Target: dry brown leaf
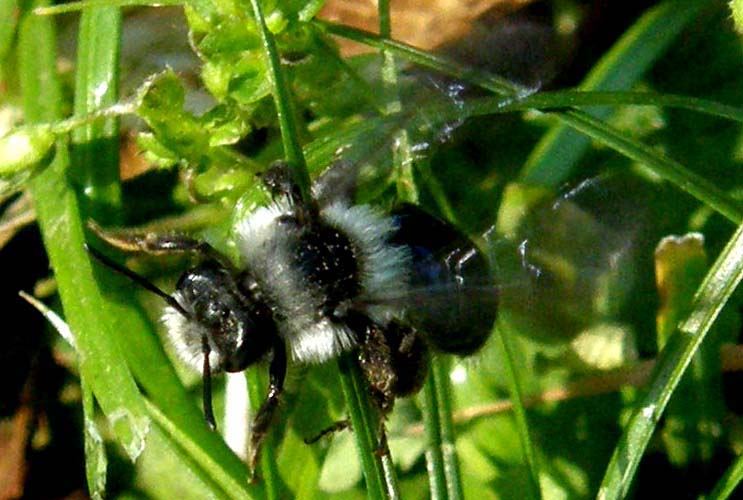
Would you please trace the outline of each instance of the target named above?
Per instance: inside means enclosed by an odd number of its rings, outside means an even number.
[[[489,15],[505,15],[529,4],[532,0],[398,0],[390,2],[390,13],[392,21],[392,38],[425,50],[430,50],[467,35],[474,21],[485,13]],[[373,32],[378,32],[377,2],[373,0],[329,0],[318,17]],[[342,40],[339,42],[342,54],[347,56],[372,51],[369,47]]]
[[[31,406],[22,404],[11,419],[0,421],[0,499],[15,499],[23,496],[27,467],[25,452],[28,443],[30,424],[32,417]]]

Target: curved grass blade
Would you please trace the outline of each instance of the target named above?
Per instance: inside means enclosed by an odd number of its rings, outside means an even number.
[[[149,415],[160,429],[162,436],[181,452],[184,460],[193,461],[195,465],[183,464],[186,466],[203,472],[206,478],[212,482],[212,492],[216,495],[226,498],[248,499],[253,498],[264,498],[265,494],[262,488],[252,487],[249,491],[245,480],[246,476],[236,476],[228,469],[224,467],[224,462],[216,459],[187,433],[183,432],[181,428],[164,414],[154,405],[146,401]]]
[[[81,211],[77,197],[68,183],[68,161],[63,146],[51,167],[32,180],[30,187],[35,199],[39,222],[56,279],[67,321],[75,334],[80,356],[81,374],[84,384],[89,384],[102,409],[111,422],[118,438],[132,458],[137,458],[143,449],[145,436],[158,434],[149,427],[149,416],[144,407],[143,399],[122,354],[126,355],[132,370],[145,388],[161,404],[201,447],[221,465],[223,474],[228,474],[239,483],[245,476],[244,466],[226,449],[219,436],[207,432],[202,417],[182,387],[163,351],[141,314],[125,305],[113,304],[98,285],[98,280],[83,249],[84,236]],[[55,68],[53,36],[49,19],[30,14],[21,21],[20,60],[21,81],[23,85],[26,114],[30,121],[52,122],[60,117],[58,106],[62,101],[54,74]],[[97,88],[102,81],[89,77],[87,87]],[[208,472],[196,472],[208,480]],[[119,164],[112,162],[116,170]]]
[[[730,197],[723,191],[678,163],[666,157],[639,141],[627,138],[625,134],[611,126],[579,110],[568,109],[554,112],[558,119],[572,128],[577,130],[631,159],[644,164],[657,174],[711,207],[732,221],[737,223],[743,214],[738,202]],[[419,50],[400,42],[383,39],[374,34],[360,30],[325,22],[316,21],[317,25],[332,34],[345,37],[374,47],[385,48],[417,64],[470,83],[495,93],[514,97],[513,105],[529,97],[528,89],[523,89],[503,79],[474,71],[440,57]],[[543,182],[556,182],[551,187],[556,188],[563,180],[562,176],[542,177]]]
[[[736,224],[743,219],[743,209],[738,201],[734,199],[724,191],[679,163],[665,156],[639,141],[625,138],[615,129],[600,120],[575,110],[570,110],[563,114],[562,118],[573,127],[628,157],[644,165],[662,178],[670,182],[710,207]]]
[[[631,88],[663,53],[686,25],[694,18],[696,13],[708,2],[704,0],[668,0],[647,11],[614,45],[593,68],[579,88],[583,90],[625,90]],[[552,186],[557,186],[566,181],[571,171],[590,146],[591,137],[571,131],[571,124],[563,122],[552,128],[534,149],[522,171],[522,177],[525,181]],[[612,110],[606,109],[592,110],[589,114],[598,119],[603,119],[609,116]]]
[[[743,123],[743,112],[741,108],[699,98],[677,95],[648,92],[618,91],[606,91],[563,90],[541,92],[509,104],[499,106],[501,112],[520,109],[535,109],[546,110],[573,107],[618,106],[624,105],[651,106],[684,109]],[[476,105],[476,100],[470,104]],[[490,106],[496,109],[496,104]]]

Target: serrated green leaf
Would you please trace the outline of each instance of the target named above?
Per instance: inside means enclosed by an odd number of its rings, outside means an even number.
[[[210,146],[213,147],[234,144],[247,135],[251,130],[251,124],[239,113],[235,105],[226,105],[222,104],[214,107],[200,117],[201,124],[205,129],[210,131]]]

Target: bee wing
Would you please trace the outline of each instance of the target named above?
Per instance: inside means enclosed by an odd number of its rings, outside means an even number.
[[[513,325],[536,340],[551,343],[568,341],[598,322],[617,321],[625,304],[635,273],[637,254],[645,225],[640,198],[627,199],[626,193],[639,191],[624,184],[625,180],[590,178],[555,195],[539,188],[513,184],[504,195],[499,221],[476,242],[453,226],[416,206],[403,205],[392,212],[399,228],[391,242],[409,247],[413,260],[410,288],[390,291],[382,300],[405,308],[407,321],[437,350],[462,355],[473,353],[487,340],[498,314],[506,314]],[[508,213],[514,200],[519,200],[519,217]],[[523,199],[530,197],[532,201],[523,206]]]
[[[646,208],[647,187],[628,176],[615,176],[585,179],[573,187],[566,188],[556,195],[541,188],[514,183],[505,190],[495,226],[488,236],[486,245],[490,261],[499,282],[514,285],[502,287],[500,296],[502,309],[508,310],[524,330],[537,339],[548,341],[568,341],[598,321],[617,321],[631,298],[629,292],[637,273],[638,253],[645,245],[650,223]]]

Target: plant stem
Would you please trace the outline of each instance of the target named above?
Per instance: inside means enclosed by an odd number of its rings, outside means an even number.
[[[251,2],[270,70],[268,73],[272,79],[274,100],[278,117],[286,160],[290,167],[294,181],[299,188],[302,199],[309,207],[312,203],[311,194],[311,183],[299,138],[294,111],[293,101],[290,89],[281,66],[278,50],[273,36],[269,31],[264,19],[259,0],[251,0]]]

